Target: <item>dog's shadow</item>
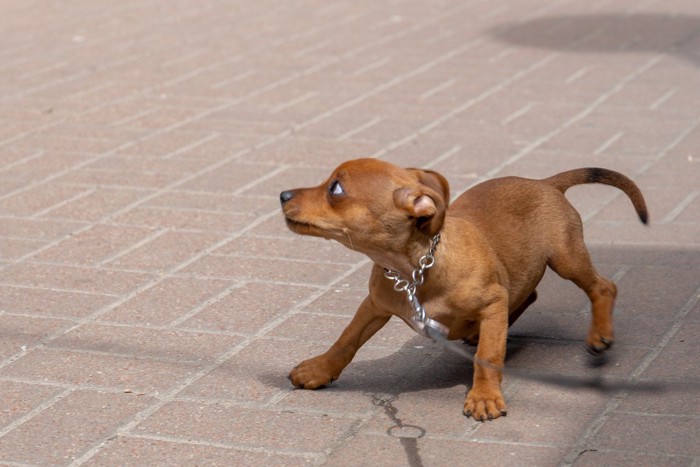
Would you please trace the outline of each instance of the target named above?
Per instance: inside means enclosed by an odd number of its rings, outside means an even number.
[[[414,336],[405,342],[401,348],[383,357],[371,359],[362,357],[361,349],[358,358],[348,365],[339,379],[327,388],[341,392],[392,393],[415,392],[464,386],[465,392],[471,386],[473,377],[473,362],[421,336]],[[269,372],[258,374],[258,380],[267,386],[282,390],[291,388],[291,384],[285,375]],[[528,342],[518,339],[508,340],[506,361],[527,348]],[[476,347],[463,344],[464,348],[472,353],[476,352]]]
[[[532,47],[583,53],[588,52],[613,53],[638,52],[672,54],[700,67],[700,17],[691,15],[651,13],[603,13],[601,14],[541,17],[521,22],[516,22],[499,25],[488,31],[491,36],[500,41],[523,47]]]

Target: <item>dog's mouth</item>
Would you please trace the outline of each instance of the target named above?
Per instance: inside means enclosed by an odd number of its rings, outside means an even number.
[[[331,240],[342,236],[342,232],[337,231],[334,229],[327,229],[311,223],[295,220],[289,217],[285,216],[285,221],[288,227],[292,232],[303,235],[307,235],[319,237]]]
[[[321,236],[322,229],[310,223],[295,220],[285,216],[285,221],[289,229],[294,232],[300,234]]]

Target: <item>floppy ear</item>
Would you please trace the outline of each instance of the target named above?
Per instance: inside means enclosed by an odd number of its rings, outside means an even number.
[[[412,187],[406,187],[395,190],[393,194],[395,205],[416,220],[416,228],[430,236],[437,234],[443,225],[445,213],[449,200],[449,184],[443,176],[433,171],[414,169],[406,169],[416,177],[417,184]]]

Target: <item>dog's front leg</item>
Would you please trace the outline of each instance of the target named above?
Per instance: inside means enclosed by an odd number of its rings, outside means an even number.
[[[372,302],[371,297],[368,296],[359,307],[352,320],[335,343],[324,353],[318,356],[304,361],[298,365],[291,371],[289,378],[295,387],[307,389],[315,389],[328,384],[337,379],[344,368],[350,363],[358,349],[373,335],[387,323],[392,315],[380,311]]]
[[[479,342],[474,367],[474,376],[472,389],[468,392],[464,406],[464,413],[467,417],[472,416],[476,420],[483,421],[487,419],[494,419],[506,414],[506,407],[501,390],[502,369],[505,358],[508,323],[508,314],[507,299],[502,299],[486,307],[481,313]]]

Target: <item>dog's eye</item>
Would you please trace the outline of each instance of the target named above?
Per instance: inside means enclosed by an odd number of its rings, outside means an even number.
[[[329,193],[334,196],[344,195],[344,191],[342,185],[337,180],[333,182],[332,182],[330,186],[329,187]]]

